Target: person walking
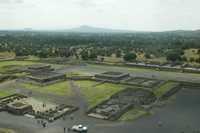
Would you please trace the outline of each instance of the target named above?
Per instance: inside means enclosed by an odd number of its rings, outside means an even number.
[[[66,133],[66,128],[64,126],[64,133]]]
[[[70,133],[70,130],[72,129],[68,128],[67,127],[68,133]]]

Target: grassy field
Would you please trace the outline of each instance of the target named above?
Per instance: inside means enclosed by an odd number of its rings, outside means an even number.
[[[83,94],[84,94],[88,101],[89,107],[90,108],[91,108],[95,106],[101,102],[105,100],[111,98],[109,97],[116,93],[128,87],[128,86],[116,84],[107,83],[101,84],[98,85],[98,82],[92,81],[75,81],[76,85],[78,85],[80,88]]]
[[[17,65],[22,66],[35,64],[35,62],[29,61],[1,61],[0,63],[0,67],[8,66],[13,65]]]
[[[72,76],[93,76],[94,74],[86,72],[80,71],[73,71],[68,73],[67,72],[67,76],[71,77]]]
[[[32,84],[22,83],[21,86],[27,89],[33,90],[34,91],[38,91],[42,93],[47,93],[59,95],[68,95],[69,93],[69,83],[68,81],[64,81],[62,82],[56,83],[51,85],[43,86],[34,85]]]
[[[15,133],[13,130],[4,128],[0,128],[0,133]]]
[[[127,112],[123,115],[121,116],[119,120],[122,121],[133,121],[138,119],[149,114],[149,113],[143,110],[135,109],[133,109]]]
[[[176,82],[169,82],[171,81],[167,82],[154,91],[154,94],[158,97],[162,96],[163,95],[167,92],[174,87],[178,85],[178,83]]]
[[[37,63],[30,61],[1,61],[0,64],[0,72],[4,72],[2,73],[9,71],[20,67],[21,66],[32,65]]]
[[[4,89],[6,90],[0,90],[0,97],[4,97],[14,94],[15,92],[10,90]]]

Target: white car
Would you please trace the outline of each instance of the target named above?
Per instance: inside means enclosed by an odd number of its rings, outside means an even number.
[[[88,128],[86,126],[80,125],[74,125],[72,128],[73,131],[79,132],[83,133],[84,131],[84,133],[87,132]]]

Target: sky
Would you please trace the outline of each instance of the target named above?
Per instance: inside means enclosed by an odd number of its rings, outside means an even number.
[[[200,0],[0,0],[0,29],[19,29],[30,28],[40,30],[47,30],[45,29],[54,30],[62,30],[80,26],[85,25],[96,27],[130,30],[145,31],[155,31],[178,30],[193,30],[200,29],[200,10],[199,6],[200,4]]]

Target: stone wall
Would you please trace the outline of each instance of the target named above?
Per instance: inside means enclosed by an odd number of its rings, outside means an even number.
[[[98,105],[88,111],[88,116],[91,116],[97,118],[101,118],[109,120],[116,120],[122,115],[134,107],[138,107],[151,104],[156,101],[156,97],[155,96],[152,92],[145,90],[143,90],[139,89],[135,90],[131,88],[128,88],[115,94],[110,97],[110,99],[104,101]],[[96,116],[98,117],[95,117]]]

